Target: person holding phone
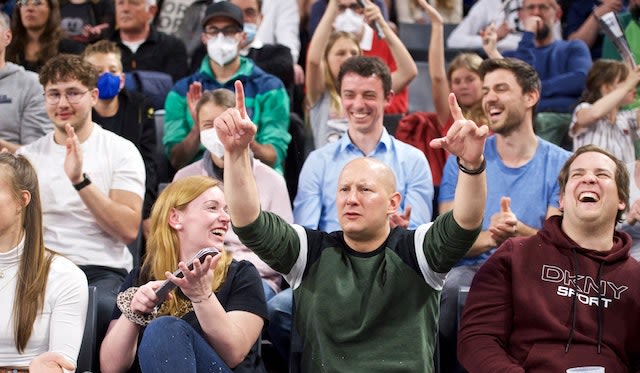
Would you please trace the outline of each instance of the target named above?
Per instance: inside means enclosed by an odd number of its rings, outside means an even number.
[[[267,315],[265,300],[260,277],[254,266],[246,261],[235,261],[223,247],[224,238],[229,227],[230,219],[220,181],[204,176],[192,176],[171,183],[159,196],[152,210],[150,232],[147,244],[147,255],[141,267],[133,269],[122,286],[109,328],[101,348],[100,357],[102,372],[208,372],[215,368],[215,372],[266,372],[258,353],[259,337]],[[206,257],[203,261],[194,260],[191,270],[187,264],[202,248],[217,248],[221,254]],[[162,301],[156,293],[166,279],[178,286]],[[173,273],[176,268],[182,271],[182,278]]]

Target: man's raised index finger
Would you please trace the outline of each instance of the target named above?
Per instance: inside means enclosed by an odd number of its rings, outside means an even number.
[[[454,93],[450,93],[448,98],[450,110],[454,121],[459,120],[463,120],[465,119],[462,113],[462,111],[459,105],[458,104],[457,99]]]
[[[234,85],[235,89],[236,104],[236,108],[240,113],[241,118],[244,119],[246,118],[245,100],[243,86],[242,82],[240,80],[236,80]]]

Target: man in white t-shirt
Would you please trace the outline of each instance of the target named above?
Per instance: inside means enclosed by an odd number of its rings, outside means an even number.
[[[141,155],[132,142],[104,129],[92,121],[92,108],[98,101],[97,74],[93,66],[77,55],[59,55],[48,62],[40,71],[40,81],[44,88],[47,113],[54,126],[54,131],[34,142],[20,148],[17,152],[27,156],[36,169],[40,185],[43,213],[45,246],[68,257],[85,272],[89,285],[97,286],[98,318],[98,343],[102,340],[112,313],[118,289],[132,265],[132,257],[126,245],[136,239],[141,222],[141,213],[145,187],[145,169]]]

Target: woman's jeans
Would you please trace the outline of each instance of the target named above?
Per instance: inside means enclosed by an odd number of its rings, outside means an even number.
[[[146,328],[138,349],[138,359],[142,372],[199,372],[232,373],[232,371],[204,338],[190,325],[185,321],[175,317],[163,316],[151,322]]]

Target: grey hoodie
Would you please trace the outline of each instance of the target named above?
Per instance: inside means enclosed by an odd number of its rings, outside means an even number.
[[[43,92],[43,88],[38,80],[38,74],[26,70],[21,66],[7,61],[4,67],[0,69],[0,138],[9,142],[22,145],[31,143],[52,130],[53,126],[46,113]]]

